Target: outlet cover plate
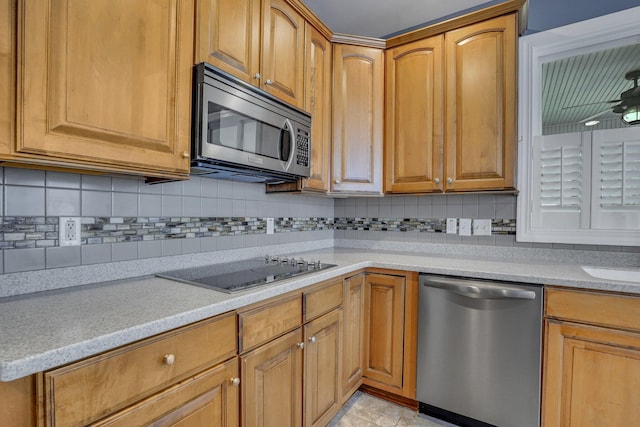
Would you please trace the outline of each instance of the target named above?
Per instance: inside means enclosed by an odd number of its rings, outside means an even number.
[[[447,218],[446,223],[446,234],[457,234],[457,218]]]
[[[266,218],[266,234],[274,234],[275,225],[274,222],[274,218]]]
[[[81,246],[81,217],[59,217],[59,247],[68,246]]]

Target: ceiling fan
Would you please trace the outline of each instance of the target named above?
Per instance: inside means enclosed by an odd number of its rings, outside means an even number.
[[[628,71],[625,75],[625,79],[633,82],[633,87],[622,92],[619,99],[610,100],[572,106],[562,108],[564,109],[575,108],[590,105],[594,105],[608,103],[620,103],[580,121],[580,123],[587,122],[596,118],[601,115],[611,111],[617,114],[621,114],[621,119],[626,123],[630,125],[635,125],[640,124],[640,87],[637,85],[640,78],[640,69]]]

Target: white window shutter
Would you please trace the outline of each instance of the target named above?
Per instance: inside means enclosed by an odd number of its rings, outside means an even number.
[[[618,129],[593,132],[593,169],[592,174],[594,183],[593,188],[591,224],[591,229],[628,230],[640,230],[640,128],[636,127]]]
[[[563,230],[584,228],[589,226],[589,198],[590,134],[577,132],[565,134],[545,135],[535,139],[533,149],[533,174],[532,227],[548,230],[553,229]]]

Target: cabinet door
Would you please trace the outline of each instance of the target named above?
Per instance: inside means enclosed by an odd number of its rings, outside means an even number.
[[[341,382],[341,351],[342,309],[337,309],[305,325],[304,330],[304,335],[306,339],[305,347],[304,402],[304,423],[305,427],[316,426],[325,426],[337,413],[342,403]]]
[[[303,89],[304,82],[305,22],[302,16],[284,0],[263,0],[263,19],[262,26],[263,30],[262,47],[262,86],[264,90],[291,104],[300,108],[304,108]]]
[[[365,295],[364,294],[364,284],[365,274],[361,274],[344,279],[344,290],[345,294],[343,307],[344,315],[343,340],[342,352],[343,356],[342,377],[342,394],[345,401],[355,392],[362,383],[363,371],[363,344],[364,338],[363,331],[364,325],[363,320]]]
[[[401,276],[396,276],[380,274],[366,274],[365,279],[364,341],[364,373],[365,378],[398,388],[402,388],[404,350],[403,346],[404,338],[405,278]]]
[[[332,50],[331,43],[318,31],[307,22],[306,30],[305,87],[305,110],[311,113],[312,118],[311,133],[311,176],[303,181],[304,189],[327,192],[329,188],[330,171],[331,149],[331,87],[332,65]]]
[[[195,63],[207,62],[251,84],[259,85],[260,80],[256,77],[259,73],[260,25],[260,3],[253,0],[197,0],[195,48]]]
[[[385,176],[385,191],[399,193],[442,191],[443,149],[443,115],[444,111],[443,96],[443,36],[439,35],[395,48],[387,51],[386,56]]]
[[[234,358],[201,374],[180,383],[138,404],[119,413],[93,424],[94,427],[123,427],[147,425],[158,426],[205,427],[239,427],[239,374],[238,357]]]
[[[241,418],[243,427],[298,427],[302,425],[302,378],[303,372],[302,329],[299,328],[242,356],[241,361],[242,403],[241,408],[242,414]]]
[[[382,149],[383,115],[384,59],[382,50],[374,48],[334,44],[333,121],[333,155],[331,191],[340,192],[359,192],[382,193]]]
[[[35,427],[38,422],[38,414],[40,410],[37,403],[38,399],[37,390],[37,380],[36,375],[34,375],[7,382],[0,382],[0,426],[14,426]]]
[[[17,155],[62,166],[81,165],[88,169],[111,171],[126,171],[134,174],[167,177],[187,177],[189,170],[190,116],[194,18],[193,0],[167,0],[150,2],[146,0],[44,0],[40,2],[22,1],[19,5],[19,57],[21,73],[18,80]]]
[[[15,126],[15,53],[16,21],[16,4],[15,0],[0,0],[0,93],[3,94],[0,98],[0,155],[10,153],[13,145]]]
[[[516,15],[512,14],[488,20],[445,33],[446,76],[446,114],[445,165],[446,190],[456,191],[513,188],[514,152],[515,148],[516,26]]]
[[[543,399],[542,424],[547,427],[559,426],[568,427],[585,427],[594,426],[623,427],[640,424],[640,334],[636,333],[560,321],[549,320],[545,323],[546,337],[542,399]]]

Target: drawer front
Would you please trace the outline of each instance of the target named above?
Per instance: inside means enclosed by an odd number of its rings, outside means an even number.
[[[318,317],[342,305],[343,301],[343,284],[341,280],[338,280],[323,286],[318,287],[303,294],[304,320],[305,322]]]
[[[572,290],[567,290],[552,288],[546,288],[545,316],[597,325],[607,326],[640,331],[640,297],[635,296]]]
[[[234,379],[239,380],[239,359],[235,357],[226,362],[167,389],[156,395],[92,425],[94,427],[162,426],[167,425],[185,427],[189,426],[200,427],[204,426],[233,427],[239,426],[239,382],[235,383]]]
[[[205,369],[236,354],[237,350],[236,314],[227,314],[129,345],[71,365],[45,373],[45,385],[47,413],[51,425],[66,426],[84,425],[131,404],[181,379]]]
[[[241,353],[281,335],[286,332],[295,328],[302,324],[302,303],[300,294],[267,304],[248,311],[239,313],[239,345]]]

